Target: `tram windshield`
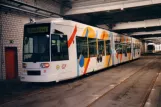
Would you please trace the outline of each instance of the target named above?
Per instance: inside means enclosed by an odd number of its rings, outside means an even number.
[[[50,38],[49,34],[50,34],[49,26],[43,24],[43,25],[26,26],[25,27],[24,39],[23,44],[23,61],[26,62],[41,62],[50,61],[49,46],[49,39],[50,41],[49,36]]]
[[[152,45],[148,45],[148,50],[154,50],[156,48]]]

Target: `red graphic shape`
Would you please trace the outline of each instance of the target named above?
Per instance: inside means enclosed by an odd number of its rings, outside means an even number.
[[[66,64],[63,64],[62,67],[62,69],[65,69],[66,68]]]
[[[87,70],[90,60],[90,57],[87,62],[87,65],[85,67],[84,74],[86,74]]]
[[[76,36],[77,28],[77,26],[75,26],[74,30],[69,40],[68,41],[68,48],[69,48],[73,41],[75,36]]]

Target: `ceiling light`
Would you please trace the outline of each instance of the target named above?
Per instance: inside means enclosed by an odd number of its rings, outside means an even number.
[[[121,10],[124,10],[123,6],[122,8],[121,6]]]

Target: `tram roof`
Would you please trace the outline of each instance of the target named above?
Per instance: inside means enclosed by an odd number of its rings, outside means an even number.
[[[109,32],[111,31],[108,31],[108,30],[96,27],[85,24],[84,24],[70,20],[68,20],[61,18],[46,18],[44,19],[36,20],[36,22],[35,20],[36,24],[45,23],[53,23],[61,25],[69,25],[67,26],[71,25],[69,26],[75,26],[75,25],[79,28],[84,29],[86,27],[91,27],[95,29],[102,30],[104,30]],[[29,23],[25,25],[31,24],[32,23]],[[111,32],[114,33],[116,32]]]

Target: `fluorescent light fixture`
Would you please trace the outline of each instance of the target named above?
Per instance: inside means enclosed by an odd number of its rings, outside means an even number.
[[[121,6],[121,10],[124,10],[123,6],[122,8]]]

